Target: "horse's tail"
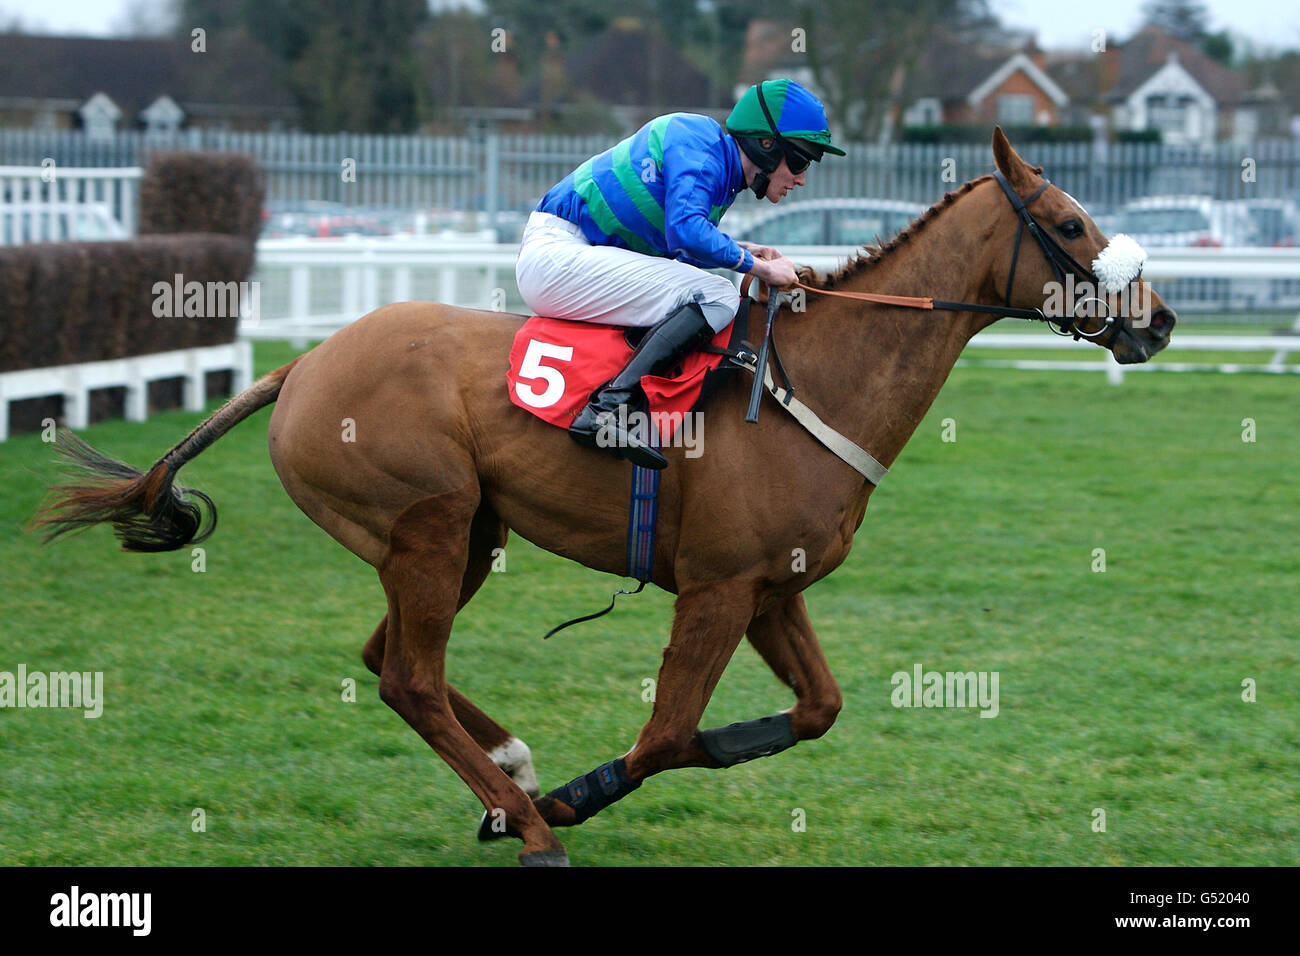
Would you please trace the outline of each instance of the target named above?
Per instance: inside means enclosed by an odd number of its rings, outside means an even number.
[[[63,534],[110,521],[125,550],[140,552],[170,551],[205,540],[215,530],[217,514],[214,503],[205,493],[173,485],[178,470],[246,417],[276,401],[284,382],[298,358],[235,395],[143,474],[129,465],[104,456],[69,431],[63,430],[57,443],[60,452],[87,477],[51,488],[51,499],[34,518],[28,530],[47,526],[46,544]],[[186,498],[191,496],[204,504],[205,508]]]

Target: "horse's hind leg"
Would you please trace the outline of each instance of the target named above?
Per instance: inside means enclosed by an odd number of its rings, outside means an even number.
[[[842,697],[809,619],[802,595],[797,594],[754,618],[747,632],[748,639],[778,678],[794,690],[797,702],[789,712],[795,741],[820,738],[833,724],[842,706]]]
[[[496,765],[530,796],[535,797],[541,792],[529,748],[523,741],[498,724],[448,683],[449,700],[457,720]],[[482,504],[476,512],[471,527],[467,561],[458,602],[458,610],[464,607],[484,582],[507,537],[506,527],[487,504]],[[389,619],[385,615],[366,644],[362,656],[366,667],[377,675],[381,675]]]
[[[496,765],[504,771],[530,798],[540,795],[540,786],[535,770],[530,749],[525,742],[498,724],[449,683],[447,689],[450,704],[457,720]],[[363,654],[365,665],[377,676],[381,675],[388,620],[386,615],[367,642]]]
[[[469,484],[457,490],[422,500],[404,511],[392,525],[388,552],[379,571],[389,602],[389,617],[380,676],[380,697],[404,718],[470,787],[489,811],[503,810],[507,832],[524,840],[521,863],[567,863],[562,845],[535,809],[532,801],[488,756],[456,718],[445,673],[445,653],[468,562],[470,526],[479,501],[477,485]]]

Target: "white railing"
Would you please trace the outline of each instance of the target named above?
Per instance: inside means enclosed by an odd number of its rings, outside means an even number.
[[[364,238],[260,240],[253,279],[259,283],[259,314],[240,323],[240,335],[255,339],[288,339],[297,348],[322,338],[388,302],[427,300],[478,308],[509,311],[524,309],[515,288],[514,269],[518,246],[495,243],[489,231],[466,236],[401,239],[368,239]]]
[[[486,309],[524,310],[513,280],[516,245],[492,243],[489,231],[468,237],[451,235],[427,239],[347,238],[327,240],[303,239],[263,240],[258,243],[255,279],[261,283],[261,314],[256,325],[245,329],[247,335],[258,338],[293,338],[301,345],[308,337],[321,338],[386,302],[421,299]],[[1279,280],[1300,281],[1300,249],[1159,249],[1152,252],[1143,275],[1158,286],[1162,280],[1189,278],[1266,284]],[[834,269],[856,250],[852,247],[789,247],[782,250],[788,257],[822,271]]]
[[[67,427],[78,431],[88,425],[90,391],[113,387],[125,387],[124,413],[128,421],[145,421],[148,413],[148,382],[175,377],[183,378],[183,408],[193,412],[204,411],[206,401],[205,376],[208,371],[231,370],[233,395],[251,385],[253,367],[251,342],[237,342],[70,365],[27,369],[0,373],[0,443],[8,438],[9,404],[21,400],[56,395],[63,396],[63,416]]]
[[[1052,334],[1000,333],[985,332],[976,335],[967,345],[967,349],[992,349],[1008,351],[1051,351],[1074,350],[1082,356],[1077,360],[1037,359],[990,359],[972,356],[959,359],[958,366],[1028,370],[1081,371],[1104,371],[1112,384],[1121,384],[1126,372],[1194,372],[1300,374],[1300,365],[1286,365],[1286,359],[1293,353],[1300,352],[1300,335],[1254,336],[1175,333],[1166,349],[1155,361],[1137,365],[1120,365],[1109,352],[1103,352],[1095,345]],[[1168,356],[1185,352],[1248,353],[1273,353],[1269,363],[1199,363],[1170,361]]]
[[[429,300],[477,308],[527,312],[515,288],[513,272],[518,246],[493,243],[483,234],[472,238],[458,237],[412,240],[371,239],[309,240],[264,240],[258,244],[256,280],[261,283],[260,314],[240,325],[245,338],[289,339],[300,349],[387,302]],[[985,332],[973,338],[970,348],[1043,351],[1080,350],[1078,359],[963,359],[964,363],[999,367],[1102,371],[1117,384],[1129,370],[1300,373],[1300,367],[1285,364],[1289,354],[1300,351],[1300,336],[1175,334],[1166,353],[1157,362],[1139,366],[1121,366],[1094,346],[1047,334]],[[1300,277],[1300,249],[1177,249],[1153,251],[1143,274],[1157,283],[1163,278],[1198,277],[1261,281]],[[1196,363],[1170,362],[1169,354],[1195,351],[1273,353],[1268,364]],[[837,268],[854,249],[835,247],[793,247],[782,250],[792,258],[822,271]],[[1294,328],[1300,334],[1300,315]]]
[[[68,213],[80,206],[92,210],[106,208],[127,237],[136,233],[139,182],[142,174],[141,168],[67,168],[50,165],[43,167],[0,166],[0,221],[5,225],[0,231],[0,244],[15,244],[37,241],[54,241],[80,237],[74,233],[69,236]]]

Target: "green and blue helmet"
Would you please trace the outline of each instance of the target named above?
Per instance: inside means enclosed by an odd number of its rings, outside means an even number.
[[[832,144],[826,113],[820,101],[804,87],[789,79],[765,80],[750,88],[739,100],[725,123],[726,130],[735,137],[738,145],[761,171],[751,187],[760,199],[767,189],[768,174],[774,172],[784,157],[792,173],[797,175],[828,152],[842,157],[846,153]],[[773,141],[766,150],[761,144],[764,139]]]

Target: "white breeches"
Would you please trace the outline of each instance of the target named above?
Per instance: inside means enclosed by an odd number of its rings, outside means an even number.
[[[516,266],[517,285],[527,305],[536,315],[624,326],[652,326],[689,301],[697,301],[711,327],[717,332],[733,320],[741,299],[737,287],[725,277],[674,259],[646,255],[619,247],[591,245],[578,226],[550,214],[534,211],[527,221]]]

